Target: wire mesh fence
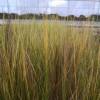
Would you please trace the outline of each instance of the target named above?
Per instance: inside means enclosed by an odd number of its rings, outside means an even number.
[[[59,13],[61,14],[62,12],[62,16],[64,14],[66,15],[71,14],[75,14],[76,12],[76,15],[83,14],[93,14],[91,13],[96,14],[100,14],[100,0],[33,0],[35,1],[27,0],[20,0],[22,1],[16,0],[8,0],[5,2],[2,1],[1,5],[0,3],[0,12],[5,12],[9,13],[13,12],[21,14],[22,13]]]

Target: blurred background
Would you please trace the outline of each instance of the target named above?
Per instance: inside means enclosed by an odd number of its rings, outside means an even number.
[[[83,15],[87,16],[93,14],[100,14],[100,0],[2,0],[0,3],[0,12],[15,13],[21,14],[26,13],[36,13],[34,14],[39,13],[37,14],[41,13],[52,14],[50,13],[54,14],[58,14],[63,16],[70,15],[77,15],[75,16]]]

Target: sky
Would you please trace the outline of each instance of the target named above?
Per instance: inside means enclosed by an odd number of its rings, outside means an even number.
[[[100,0],[4,0],[0,1],[0,12],[8,12],[8,4],[9,6],[9,12],[13,12],[21,14],[24,13],[45,13],[49,14],[54,13],[59,14],[64,16],[68,15],[72,15],[73,14],[77,16],[82,15],[100,14]]]

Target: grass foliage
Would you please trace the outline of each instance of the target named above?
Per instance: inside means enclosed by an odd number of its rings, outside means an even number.
[[[0,100],[100,100],[100,43],[98,39],[91,33],[93,33],[92,29],[88,28],[81,28],[67,27],[66,25],[62,25],[59,23],[50,23],[47,21],[42,22],[44,23],[35,23],[34,21],[30,24],[14,24],[6,26],[0,26]]]

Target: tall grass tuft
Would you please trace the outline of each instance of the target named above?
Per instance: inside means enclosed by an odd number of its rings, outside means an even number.
[[[98,39],[99,37],[96,38],[93,34],[92,28],[82,28],[68,27],[59,23],[51,23],[47,20],[41,23],[36,23],[34,20],[32,23],[28,24],[11,24],[8,31],[6,26],[4,25],[0,26],[0,100],[100,100],[100,46],[100,42]],[[9,34],[6,38],[6,33]]]

